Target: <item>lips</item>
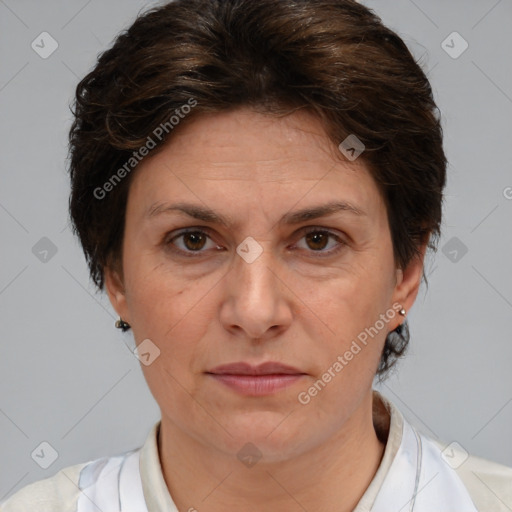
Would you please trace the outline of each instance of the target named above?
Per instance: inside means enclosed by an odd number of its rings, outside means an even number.
[[[243,362],[237,362],[218,366],[206,373],[209,377],[239,394],[252,397],[259,397],[271,395],[290,387],[303,378],[306,374],[298,369],[278,362],[266,362],[256,366]]]
[[[205,373],[221,375],[246,375],[250,376],[271,375],[304,375],[304,373],[298,369],[278,362],[269,361],[256,366],[243,362],[237,362],[218,366]]]

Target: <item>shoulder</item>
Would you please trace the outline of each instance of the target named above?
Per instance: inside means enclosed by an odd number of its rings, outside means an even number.
[[[121,503],[130,505],[129,510],[146,511],[139,466],[140,454],[144,446],[149,451],[156,444],[155,436],[158,431],[159,421],[153,427],[143,446],[116,455],[106,456],[64,468],[48,478],[34,482],[22,488],[7,499],[0,503],[0,512],[67,512],[104,510],[105,512],[119,509]]]
[[[478,457],[469,454],[457,443],[445,445],[437,441],[433,441],[441,451],[443,459],[453,468],[467,490],[478,510],[498,512],[510,512],[512,508],[512,468]]]
[[[87,462],[64,468],[51,477],[31,483],[18,491],[8,499],[0,504],[0,512],[24,512],[28,511],[39,512],[54,512],[58,511],[67,512],[73,512],[76,508],[76,504],[80,491],[78,487],[79,476],[82,470],[88,463]]]
[[[139,463],[140,449],[135,449],[115,456],[104,457],[65,468],[49,478],[32,483],[23,488],[0,505],[0,512],[68,512],[100,510],[108,511],[119,510],[121,502],[135,502],[139,505],[135,510],[145,511],[143,493],[140,480]]]
[[[484,512],[512,512],[512,468],[470,454],[457,442],[445,443],[436,440],[412,427],[390,400],[380,395],[376,396],[386,405],[391,417],[391,427],[388,440],[400,445],[401,453],[406,455],[405,460],[414,460],[413,456],[417,449],[411,432],[415,432],[421,440],[422,468],[420,479],[426,490],[418,493],[417,502],[427,498],[446,500],[452,498],[457,492],[461,499],[468,499],[473,503],[466,509]],[[399,477],[403,481],[403,474]]]

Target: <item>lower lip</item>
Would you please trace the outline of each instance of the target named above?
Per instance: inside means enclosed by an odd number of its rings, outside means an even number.
[[[252,375],[214,374],[209,374],[218,381],[242,394],[252,396],[261,396],[271,394],[286,388],[299,380],[305,374],[284,374],[262,375],[258,376]]]

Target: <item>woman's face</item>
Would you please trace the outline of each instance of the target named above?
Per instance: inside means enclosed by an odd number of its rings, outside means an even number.
[[[123,279],[107,270],[107,287],[112,303],[122,318],[131,324],[137,345],[146,340],[147,362],[142,367],[152,393],[161,408],[163,422],[207,446],[232,455],[248,442],[255,444],[268,460],[286,459],[319,445],[338,432],[351,429],[362,405],[367,408],[373,379],[387,334],[404,320],[397,312],[402,307],[408,310],[414,301],[421,278],[421,260],[402,271],[396,271],[385,205],[376,185],[360,159],[350,162],[335,155],[338,150],[328,139],[319,121],[303,111],[278,119],[241,109],[230,112],[199,117],[180,127],[162,150],[140,162],[129,190],[123,250]],[[241,361],[254,366],[270,361],[296,368],[294,377],[221,377],[210,374],[218,366]]]

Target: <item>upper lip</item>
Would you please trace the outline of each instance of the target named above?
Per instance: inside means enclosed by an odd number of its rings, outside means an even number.
[[[264,375],[287,374],[305,374],[296,368],[277,362],[269,361],[255,366],[245,362],[239,362],[221,365],[214,368],[206,373],[221,374],[248,375]]]

